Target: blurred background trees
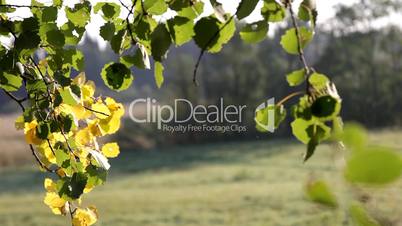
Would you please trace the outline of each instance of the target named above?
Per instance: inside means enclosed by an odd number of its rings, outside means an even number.
[[[285,74],[300,67],[297,57],[288,56],[278,44],[280,35],[288,24],[271,28],[270,37],[259,44],[254,46],[243,44],[238,35],[217,55],[207,54],[202,61],[198,76],[200,86],[196,87],[192,82],[192,75],[196,58],[199,52],[198,48],[192,43],[171,51],[166,66],[166,82],[161,90],[155,88],[153,74],[140,70],[134,71],[135,79],[134,84],[129,90],[117,94],[104,87],[100,77],[101,66],[117,58],[110,48],[100,49],[96,41],[86,37],[80,48],[86,56],[86,72],[88,77],[96,82],[103,95],[110,95],[127,104],[137,98],[154,97],[162,104],[173,104],[173,98],[187,98],[194,104],[217,104],[222,96],[226,104],[247,105],[247,111],[243,118],[244,123],[248,128],[246,133],[199,133],[171,134],[157,130],[155,124],[137,124],[127,118],[122,132],[118,135],[121,142],[132,148],[149,148],[160,144],[167,145],[172,144],[206,142],[236,139],[261,139],[265,137],[286,136],[290,134],[288,123],[284,123],[275,134],[262,134],[256,131],[253,119],[255,107],[269,98],[274,97],[278,101],[291,91],[287,86]],[[349,5],[338,5],[335,16],[325,24],[320,24],[317,37],[307,49],[306,54],[308,59],[318,71],[331,75],[343,100],[342,116],[347,121],[357,121],[370,128],[398,127],[402,126],[402,60],[402,35],[401,26],[395,18],[401,19],[398,13],[402,4],[401,0],[361,0]],[[0,99],[4,103],[0,108],[1,113],[10,113],[14,108],[7,102],[8,98],[1,94]]]

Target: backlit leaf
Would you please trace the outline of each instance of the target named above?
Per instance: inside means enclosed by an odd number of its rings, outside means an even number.
[[[237,12],[236,14],[238,19],[240,20],[248,16],[253,12],[256,7],[256,6],[259,1],[260,0],[242,0],[239,4],[238,9],[237,7]]]
[[[255,22],[251,24],[247,24],[246,26],[242,28],[240,32],[240,36],[245,43],[251,44],[260,42],[266,38],[267,37],[268,29],[268,24],[266,21],[262,20],[262,21]]]
[[[391,150],[384,148],[376,147],[372,147],[356,152],[354,152],[348,161],[345,170],[345,178],[349,181],[355,183],[359,183],[373,185],[380,185],[389,183],[394,181],[400,177],[402,173],[402,163],[401,156],[397,153]]]
[[[281,44],[285,51],[291,54],[298,54],[298,45],[299,47],[298,40],[298,36],[296,36],[296,32],[295,28],[292,28],[286,31],[286,32],[281,38],[280,44]],[[310,31],[305,27],[300,27],[299,30],[300,44],[301,44],[300,48],[302,49],[305,48],[312,39],[313,35],[311,31]]]
[[[161,62],[156,61],[155,64],[154,75],[156,84],[159,89],[162,85],[164,81],[164,76],[163,74],[164,68]]]
[[[121,63],[110,63],[105,65],[101,73],[102,78],[106,85],[110,88],[116,91],[122,91],[128,88],[131,84],[133,80],[133,77],[130,70],[123,64]]]

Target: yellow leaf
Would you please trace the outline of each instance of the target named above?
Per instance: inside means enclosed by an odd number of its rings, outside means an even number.
[[[86,76],[84,72],[82,72],[76,76],[73,80],[73,84],[74,83],[79,86],[80,86],[81,88],[82,84],[83,86],[86,80]]]
[[[110,106],[116,107],[112,113],[113,114],[109,117],[105,119],[100,120],[99,126],[108,134],[112,134],[116,132],[120,127],[121,123],[121,119],[124,114],[124,109],[122,105],[120,104],[119,104],[115,106],[111,105]]]
[[[84,193],[88,193],[93,190],[94,186],[91,186],[87,184],[83,191]]]
[[[82,99],[85,101],[91,101],[93,96],[95,92],[96,87],[94,82],[92,81],[88,81],[86,84],[81,87]]]
[[[53,181],[53,180],[49,178],[45,178],[44,182],[44,186],[47,191],[50,192],[55,192],[56,190],[56,185]]]
[[[49,206],[54,207],[62,207],[67,202],[64,199],[60,198],[58,194],[54,192],[48,192],[46,195],[45,200],[44,198],[44,203]]]
[[[105,119],[110,116],[111,113],[109,109],[105,104],[100,101],[99,101],[92,105],[92,110],[93,110],[96,117],[101,119]],[[101,113],[96,113],[99,112]]]
[[[97,220],[96,210],[94,209],[88,209],[90,208],[85,209],[77,208],[74,214],[73,221],[72,219],[73,226],[89,226],[94,224]]]
[[[64,142],[65,140],[63,135],[59,132],[56,132],[52,133],[48,136],[50,137],[48,137],[52,144],[56,143],[57,142]]]
[[[110,158],[114,158],[118,156],[120,152],[119,147],[117,143],[113,142],[114,143],[109,143],[105,144],[102,148],[102,152],[105,156],[106,157]]]
[[[79,104],[77,105],[76,105],[72,107],[71,108],[72,112],[75,117],[73,117],[79,120],[87,118],[91,116],[91,112],[90,112],[84,108],[85,107]]]
[[[46,156],[46,160],[50,163],[56,164],[56,158],[49,146],[50,145],[46,142],[48,141],[43,141],[38,148],[38,150],[45,158]]]
[[[85,145],[91,142],[91,141],[93,137],[91,133],[90,132],[89,127],[87,127],[81,130],[76,133],[75,138],[76,142],[81,145]]]
[[[37,122],[36,120],[31,121],[33,122],[25,123],[24,126],[24,130],[26,142],[29,144],[34,144],[38,145],[41,143],[41,139],[40,139],[36,136],[36,132]]]
[[[93,136],[95,136],[99,137],[104,135],[107,133],[100,127],[99,122],[99,120],[97,119],[95,120],[91,120],[93,121],[88,122],[88,128],[90,132]]]
[[[63,169],[61,168],[59,168],[56,172],[58,176],[62,177],[66,176],[66,175]]]

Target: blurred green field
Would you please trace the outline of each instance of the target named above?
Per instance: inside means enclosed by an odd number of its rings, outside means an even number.
[[[97,205],[101,216],[97,225],[124,226],[134,225],[143,226],[213,226],[217,225],[234,226],[269,226],[273,225],[320,226],[352,225],[346,214],[351,198],[365,197],[366,205],[383,225],[402,225],[402,181],[389,188],[354,188],[344,182],[341,171],[343,161],[342,152],[329,145],[320,146],[315,156],[305,165],[301,160],[304,149],[303,145],[286,141],[265,141],[257,142],[231,143],[182,147],[172,149],[137,152],[124,152],[118,159],[113,161],[107,184],[88,194],[85,199],[87,204]],[[52,215],[50,211],[43,203],[44,191],[42,187],[43,175],[31,167],[20,169],[2,169],[0,173],[0,226],[48,226],[69,225],[67,218]],[[315,178],[323,179],[328,182],[340,201],[340,208],[334,209],[310,202],[305,197],[303,189],[306,182]],[[381,143],[398,148],[402,147],[401,132],[388,132],[372,133],[372,141],[377,144]]]

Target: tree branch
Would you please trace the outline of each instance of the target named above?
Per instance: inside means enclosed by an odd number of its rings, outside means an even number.
[[[6,4],[0,4],[0,7],[6,7],[21,8],[39,8],[43,9],[48,7],[45,6],[41,6],[31,5],[22,5]]]
[[[19,99],[16,97],[11,93],[3,89],[2,89],[4,93],[10,97],[12,99],[19,105],[23,112],[25,111],[25,108],[22,103],[26,100],[26,98],[20,99]]]
[[[52,170],[45,165],[40,159],[35,151],[35,150],[32,144],[29,144],[29,146],[33,155],[35,159],[42,168],[49,172],[54,173],[55,173],[55,170]]]

